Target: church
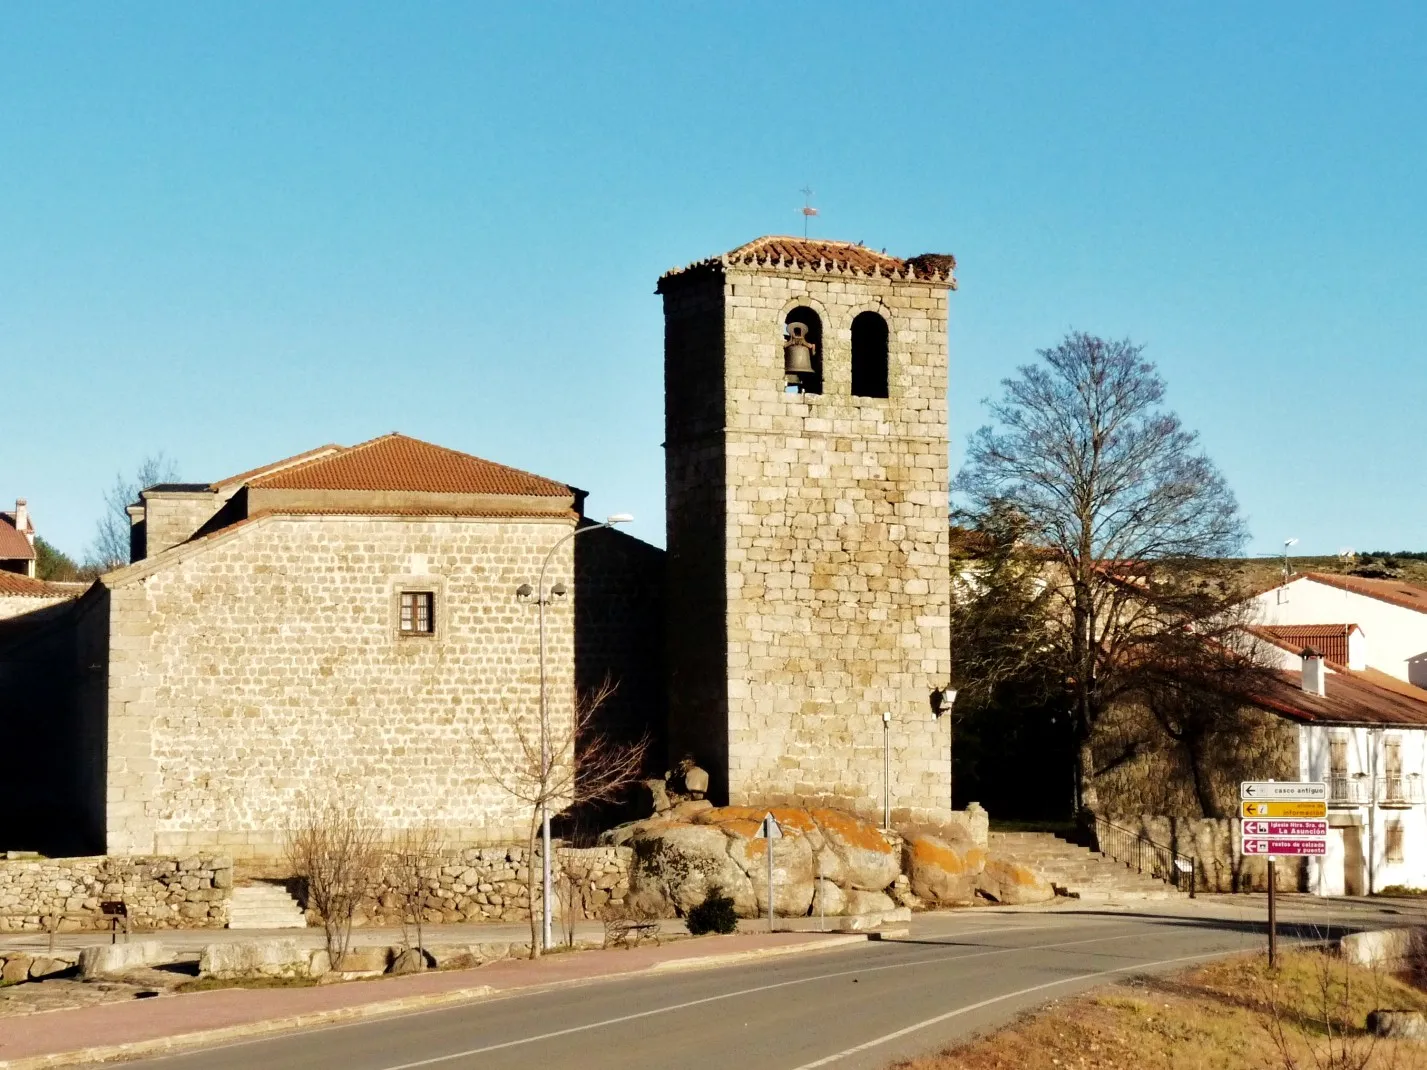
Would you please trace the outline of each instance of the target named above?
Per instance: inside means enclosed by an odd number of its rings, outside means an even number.
[[[576,695],[608,679],[617,686],[606,720],[610,732],[654,739],[653,771],[688,758],[709,772],[712,798],[737,804],[821,803],[904,820],[945,813],[951,804],[946,306],[955,282],[950,255],[898,258],[852,243],[770,236],[664,274],[667,550],[663,551],[587,519],[581,489],[396,433],[350,447],[328,445],[209,483],[152,486],[130,508],[133,559],[70,600],[0,621],[0,728],[25,760],[0,823],[0,850],[153,856],[203,848],[257,861],[280,853],[284,815],[303,791],[351,790],[387,829],[434,824],[454,844],[520,840],[526,815],[499,783],[520,756],[517,725],[537,714],[541,643],[552,718],[570,720]],[[547,557],[549,598],[540,615],[528,596]]]

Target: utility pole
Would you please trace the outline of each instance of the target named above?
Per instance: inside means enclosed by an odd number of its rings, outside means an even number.
[[[891,711],[883,711],[884,758],[883,783],[884,790],[883,829],[891,829],[891,774],[890,751],[890,733]]]

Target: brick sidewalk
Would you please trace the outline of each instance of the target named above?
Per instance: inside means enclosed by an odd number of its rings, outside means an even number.
[[[440,972],[316,986],[269,989],[223,989],[48,1012],[6,1019],[0,1025],[0,1070],[17,1065],[34,1066],[62,1054],[135,1044],[137,1055],[166,1038],[223,1030],[209,1042],[229,1041],[244,1032],[258,1035],[286,1022],[292,1029],[321,1021],[414,1009],[422,1005],[497,994],[545,985],[627,975],[650,969],[695,967],[702,961],[819,949],[858,940],[854,937],[803,933],[777,933],[706,937],[662,946],[559,954],[537,960],[504,960],[473,970]]]

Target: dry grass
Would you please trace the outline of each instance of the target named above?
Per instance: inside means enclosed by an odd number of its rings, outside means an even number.
[[[936,1054],[894,1064],[896,1070],[1070,1070],[1094,1068],[1132,1070],[1262,1070],[1266,1068],[1396,1070],[1427,1066],[1427,1047],[1372,1039],[1363,1030],[1367,1013],[1376,1007],[1427,1011],[1427,995],[1392,978],[1314,951],[1284,953],[1278,971],[1271,975],[1261,955],[1234,957],[1173,977],[1136,979],[1074,1000],[1058,1001],[998,1032]]]

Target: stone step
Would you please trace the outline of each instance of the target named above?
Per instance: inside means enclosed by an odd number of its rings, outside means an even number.
[[[235,886],[230,899],[228,929],[306,928],[306,917],[300,905],[282,885],[258,883]]]
[[[1062,893],[1090,902],[1137,901],[1172,898],[1180,894],[1168,884],[1150,875],[1137,873],[1115,860],[1047,833],[1029,832],[992,832],[987,845],[995,853],[1026,865],[1040,874]]]

